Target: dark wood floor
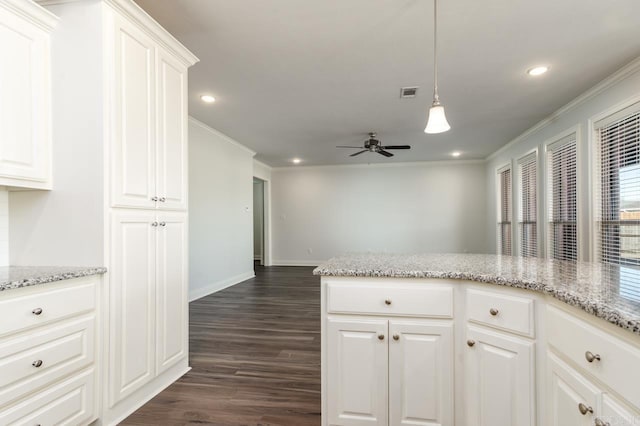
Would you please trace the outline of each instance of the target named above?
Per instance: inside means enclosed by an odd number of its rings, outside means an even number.
[[[319,278],[313,276],[309,267],[258,267],[255,278],[190,303],[190,359],[191,371],[125,420],[124,425],[259,425],[316,426],[320,424],[320,291]]]

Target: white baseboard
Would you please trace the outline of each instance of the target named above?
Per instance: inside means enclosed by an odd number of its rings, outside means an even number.
[[[272,262],[272,266],[317,266],[325,262],[324,260],[275,260]]]
[[[260,255],[254,255],[254,260],[258,260],[262,261],[262,256]]]
[[[255,277],[255,272],[253,270],[222,280],[209,284],[205,286],[189,290],[189,302],[193,301],[224,289],[234,285],[251,278]]]

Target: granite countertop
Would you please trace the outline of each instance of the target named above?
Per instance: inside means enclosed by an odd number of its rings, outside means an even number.
[[[103,267],[72,267],[50,266],[10,266],[6,267],[0,267],[0,292],[13,289],[44,284],[69,279],[100,274],[103,274],[108,270]]]
[[[351,254],[334,258],[316,268],[313,274],[324,276],[417,278],[444,278],[475,281],[531,290],[546,294],[634,333],[640,336],[640,268],[587,262],[579,262],[480,254],[420,254],[410,255],[388,254]]]

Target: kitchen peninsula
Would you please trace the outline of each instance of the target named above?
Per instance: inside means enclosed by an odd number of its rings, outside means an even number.
[[[640,271],[622,266],[493,255],[455,254],[397,255],[392,254],[352,254],[331,259],[313,271],[322,281],[322,335],[323,425],[345,424],[400,425],[496,425],[637,424],[640,395],[638,391],[640,354]]]

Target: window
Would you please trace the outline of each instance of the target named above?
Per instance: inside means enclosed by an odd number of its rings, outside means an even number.
[[[508,166],[498,170],[498,200],[499,204],[498,221],[498,254],[508,255],[512,255],[511,240],[511,214],[512,210],[511,203],[511,189],[512,185],[511,180],[511,168]]]
[[[596,240],[598,261],[609,263],[627,265],[640,265],[640,104],[636,104],[595,123],[597,140],[598,172],[597,178],[599,205],[596,212]]]
[[[577,161],[576,138],[575,133],[547,146],[547,174],[548,250],[548,257],[561,260],[577,260]]]
[[[522,257],[537,257],[537,152],[533,152],[518,160],[519,182],[520,196],[518,218],[519,252]]]

